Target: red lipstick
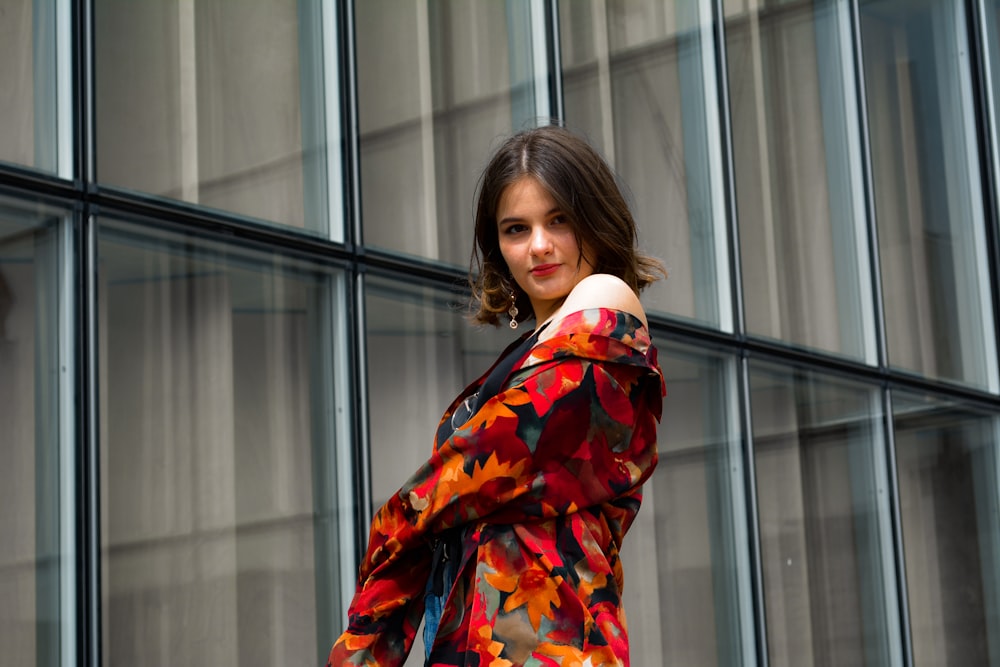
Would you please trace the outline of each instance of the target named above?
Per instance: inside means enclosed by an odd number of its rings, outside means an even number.
[[[534,276],[546,276],[551,274],[559,268],[560,264],[544,264],[532,268],[530,271]]]

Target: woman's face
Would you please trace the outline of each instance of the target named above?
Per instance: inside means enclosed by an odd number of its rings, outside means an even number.
[[[530,300],[536,321],[540,323],[548,319],[580,280],[593,273],[593,267],[583,258],[571,224],[547,190],[533,177],[525,176],[508,186],[501,195],[497,212],[499,245],[501,253],[514,279]]]

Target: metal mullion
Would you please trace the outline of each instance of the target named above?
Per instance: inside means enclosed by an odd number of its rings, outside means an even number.
[[[367,378],[367,349],[365,295],[365,278],[363,268],[352,273],[349,287],[350,293],[348,297],[352,301],[354,313],[353,341],[350,342],[354,360],[353,369],[353,386],[355,393],[355,408],[354,421],[356,437],[355,460],[355,475],[358,485],[358,493],[354,495],[360,500],[355,512],[357,531],[356,552],[358,564],[363,559],[367,542],[367,531],[372,519],[371,444],[369,422],[369,408]]]
[[[550,114],[560,124],[565,124],[565,104],[561,56],[561,27],[559,21],[559,0],[547,0],[546,7],[547,35],[547,59],[549,71]]]
[[[74,289],[78,275],[79,257],[76,231],[78,227],[79,211],[76,206],[59,223],[57,234],[59,265],[57,269],[58,329],[58,438],[59,536],[60,552],[59,579],[60,602],[59,609],[60,639],[59,643],[60,655],[59,664],[64,667],[76,666],[77,662],[76,644],[80,628],[77,617],[79,588],[77,567],[79,546],[75,521],[78,512],[77,473],[79,457],[78,401],[77,374],[79,370],[76,349],[77,314],[80,310],[78,296]]]
[[[743,432],[742,440],[745,463],[746,518],[749,538],[750,554],[752,604],[754,611],[756,657],[758,667],[768,667],[769,663],[761,538],[759,520],[759,509],[757,501],[757,490],[751,403],[749,356],[744,352],[740,357],[738,368],[739,396],[740,413]]]
[[[534,109],[537,118],[549,120],[556,117],[553,80],[556,74],[553,58],[554,47],[552,39],[552,29],[550,3],[543,0],[535,0],[528,5],[528,23],[530,31],[531,51],[529,81],[532,81]]]
[[[75,0],[72,4],[72,74],[73,180],[79,196],[84,200],[75,220],[76,272],[76,318],[78,335],[75,344],[75,361],[77,397],[76,488],[76,553],[77,663],[86,667],[99,667],[102,663],[102,646],[100,536],[99,397],[97,297],[97,239],[96,222],[85,199],[96,178],[94,38],[93,3],[88,0]]]
[[[80,324],[76,352],[78,408],[77,478],[77,598],[78,620],[77,653],[80,664],[92,667],[101,666],[101,645],[100,508],[99,418],[98,339],[97,306],[97,240],[96,221],[85,207],[77,236],[79,259],[77,266],[77,317]]]
[[[94,24],[92,3],[87,0],[78,0],[73,3],[74,13],[72,20],[75,27],[73,34],[76,41],[74,45],[73,91],[74,137],[75,154],[74,159],[74,177],[78,185],[85,190],[96,180],[95,102],[94,97],[95,84],[94,63]]]
[[[722,157],[725,200],[725,213],[728,221],[729,269],[733,331],[736,338],[741,339],[746,335],[745,308],[742,279],[742,272],[735,175],[735,163],[730,105],[727,51],[725,37],[725,18],[723,0],[715,0],[713,4],[716,63],[716,76],[718,91],[720,128],[720,141],[722,148]]]
[[[746,339],[745,307],[740,250],[740,238],[735,176],[735,163],[729,90],[728,58],[725,28],[725,13],[723,0],[715,0],[712,5],[718,111],[725,215],[727,220],[728,272],[730,291],[730,315],[733,330],[731,340],[740,346],[737,368],[738,398],[739,404],[744,477],[745,510],[744,515],[749,543],[750,589],[754,631],[753,643],[756,649],[756,666],[768,667],[769,663],[761,540],[755,464],[748,353],[742,344]]]
[[[974,0],[969,8],[969,43],[971,54],[973,88],[975,99],[979,155],[984,202],[985,234],[987,249],[987,262],[991,285],[991,300],[993,311],[994,331],[1000,331],[1000,183],[1000,139],[998,135],[997,119],[993,112],[996,102],[988,56],[989,42],[987,32],[988,21],[983,0]],[[997,347],[997,354],[1000,358],[1000,338],[993,342]]]
[[[340,114],[344,155],[342,212],[345,218],[344,243],[349,250],[363,245],[361,181],[357,66],[355,8],[355,0],[346,0],[337,4],[339,11],[337,19],[340,35],[340,59],[341,107]]]
[[[900,504],[898,469],[897,465],[891,392],[889,385],[885,384],[882,389],[883,413],[883,423],[885,431],[886,461],[888,473],[890,517],[894,549],[898,608],[902,646],[903,663],[905,667],[913,667],[912,637],[909,610],[906,568],[903,545],[902,522]]]
[[[310,370],[311,398],[310,408],[313,430],[311,447],[314,520],[315,593],[318,661],[324,660],[342,626],[343,609],[356,584],[357,563],[355,548],[359,541],[355,515],[357,499],[355,491],[352,443],[356,442],[354,427],[353,370],[356,365],[352,352],[353,337],[350,327],[353,312],[349,273],[344,270],[326,274],[311,328],[310,353],[315,362]]]
[[[864,68],[863,50],[858,0],[848,0],[853,41],[857,109],[860,125],[861,155],[861,164],[867,223],[870,268],[872,283],[875,333],[876,337],[876,360],[878,367],[888,369],[888,358],[885,318],[877,226],[876,225],[875,191],[873,178],[872,155],[867,109],[867,92]]]

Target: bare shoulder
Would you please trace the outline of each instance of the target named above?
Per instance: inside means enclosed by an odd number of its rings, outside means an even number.
[[[616,276],[608,274],[592,274],[579,282],[574,288],[561,306],[556,318],[574,312],[594,308],[607,308],[627,312],[637,317],[643,324],[648,325],[645,312],[638,298],[631,288],[622,280]]]

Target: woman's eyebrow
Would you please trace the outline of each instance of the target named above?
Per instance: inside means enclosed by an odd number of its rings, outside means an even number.
[[[507,216],[503,218],[498,220],[497,223],[499,225],[510,222],[523,222],[525,218],[518,216]],[[545,217],[549,217],[556,214],[560,214],[563,212],[557,207],[550,210],[544,214]]]

